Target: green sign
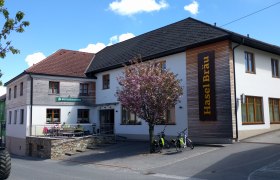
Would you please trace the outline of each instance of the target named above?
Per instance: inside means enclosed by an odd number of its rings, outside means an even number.
[[[56,97],[56,102],[81,102],[82,101],[81,98],[77,98],[63,97]]]

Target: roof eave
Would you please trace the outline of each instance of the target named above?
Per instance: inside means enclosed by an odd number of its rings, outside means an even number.
[[[211,39],[201,42],[200,42],[185,46],[172,49],[159,53],[144,57],[143,56],[141,60],[144,61],[142,62],[146,61],[163,57],[183,52],[187,50],[188,49],[190,49],[205,45],[228,39],[229,39],[229,35],[225,35],[217,38]],[[96,73],[98,73],[102,72],[119,68],[124,67],[124,65],[128,65],[129,63],[129,61],[126,62],[121,64],[119,64],[103,68],[98,69],[93,71],[87,72],[86,74],[88,77],[95,76]]]
[[[232,41],[240,44],[254,48],[260,50],[268,52],[275,54],[280,55],[280,47],[270,44],[248,37],[235,34],[232,34],[230,38]]]
[[[3,85],[6,86],[13,82],[14,81],[26,74],[28,74],[28,72],[24,71],[22,73],[15,77],[10,80]]]

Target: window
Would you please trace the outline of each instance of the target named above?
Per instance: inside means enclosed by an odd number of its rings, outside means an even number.
[[[9,111],[9,119],[8,124],[11,124],[12,118],[12,111]]]
[[[245,124],[262,124],[264,123],[263,116],[263,112],[262,97],[259,97],[245,96],[245,102],[241,105],[242,111],[242,123]]]
[[[46,123],[51,124],[56,124],[60,123],[60,109],[47,109],[46,116]]]
[[[16,98],[17,94],[17,86],[14,86],[14,98]]]
[[[23,82],[21,82],[20,85],[20,96],[24,95],[23,94]]]
[[[246,72],[249,73],[255,73],[255,63],[253,53],[245,52],[245,64]]]
[[[89,84],[80,83],[80,89],[79,94],[82,96],[87,96],[88,94],[88,92]]]
[[[15,110],[14,113],[14,124],[18,123],[17,122],[17,110]]]
[[[78,114],[77,123],[89,123],[89,109],[78,109]]]
[[[279,78],[279,61],[275,59],[271,59],[271,63],[272,73],[272,77],[276,77]]]
[[[280,123],[280,99],[274,99],[270,98],[269,101],[269,107],[270,117],[270,121],[272,124],[275,123]]]
[[[59,82],[55,82],[51,81],[49,83],[49,94],[59,94]]]
[[[107,75],[103,75],[103,89],[109,89],[110,87],[110,78],[109,74],[105,74]]]
[[[122,117],[121,124],[124,125],[141,125],[141,122],[136,115],[136,114],[127,110],[123,107],[122,108]]]
[[[161,123],[158,124],[175,124],[175,107],[174,107],[164,113],[164,118]]]
[[[20,112],[20,124],[24,124],[24,109],[21,109]]]
[[[9,100],[11,100],[11,88],[9,88]]]

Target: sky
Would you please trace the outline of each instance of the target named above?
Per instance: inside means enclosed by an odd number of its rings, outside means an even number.
[[[31,25],[26,28],[24,33],[12,33],[9,38],[11,40],[14,47],[20,49],[20,54],[15,55],[7,54],[6,58],[0,60],[0,68],[3,74],[0,80],[4,83],[21,73],[26,69],[36,63],[60,49],[65,49],[76,50],[95,53],[107,46],[114,44],[186,18],[191,17],[210,24],[216,23],[217,26],[221,26],[235,20],[277,3],[277,5],[271,7],[223,27],[224,28],[243,35],[249,35],[253,38],[269,43],[280,46],[280,5],[279,0],[190,0],[88,0],[6,0],[5,7],[9,10],[11,17],[18,11],[23,11],[25,14],[24,20],[29,21]],[[0,86],[0,96],[5,92],[5,88]],[[0,15],[0,24],[3,24],[3,19]]]

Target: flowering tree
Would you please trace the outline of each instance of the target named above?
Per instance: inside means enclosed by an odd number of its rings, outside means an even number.
[[[180,96],[183,94],[183,90],[180,84],[181,80],[178,80],[176,75],[168,70],[163,69],[162,63],[148,62],[139,62],[135,61],[129,66],[125,66],[125,68],[122,76],[117,77],[118,82],[121,88],[117,90],[116,95],[121,103],[123,107],[130,111],[135,113],[138,117],[144,120],[148,123],[149,127],[150,153],[154,152],[153,146],[154,136],[154,126],[161,123],[164,119],[165,112],[175,106],[178,101]]]

